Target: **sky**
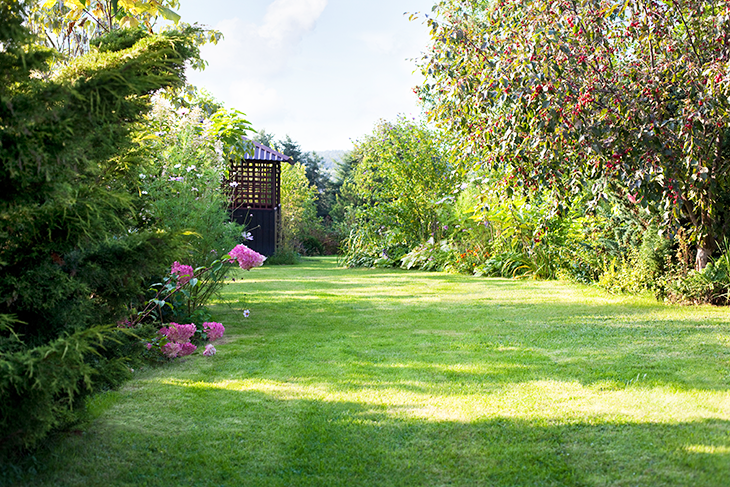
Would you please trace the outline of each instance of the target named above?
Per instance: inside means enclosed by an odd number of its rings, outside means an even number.
[[[202,48],[202,56],[209,64],[205,71],[188,71],[188,82],[208,91],[226,106],[244,112],[256,130],[263,129],[280,139],[288,135],[306,151],[347,150],[352,148],[352,141],[370,133],[379,119],[394,120],[399,114],[418,118],[422,112],[413,88],[423,81],[415,61],[425,50],[430,40],[423,15],[430,13],[434,0],[182,0],[178,13],[186,23],[198,22],[222,31],[225,39],[216,45],[209,44]],[[421,13],[418,20],[410,21],[405,13]]]

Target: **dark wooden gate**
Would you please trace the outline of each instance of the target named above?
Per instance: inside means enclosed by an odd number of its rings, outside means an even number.
[[[247,245],[254,250],[268,257],[275,253],[279,236],[281,207],[280,202],[280,188],[281,162],[288,161],[288,157],[256,142],[252,142],[254,147],[253,155],[243,160],[231,162],[229,178],[226,182],[226,188],[230,193],[230,203],[229,210],[234,221],[244,225],[253,238]]]

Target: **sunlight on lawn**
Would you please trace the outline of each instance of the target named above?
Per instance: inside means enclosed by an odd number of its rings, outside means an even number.
[[[663,423],[684,422],[703,419],[726,419],[730,414],[730,392],[705,391],[701,390],[677,391],[669,387],[645,388],[635,384],[621,390],[603,390],[600,385],[587,387],[575,382],[541,380],[510,384],[486,394],[464,392],[453,394],[436,394],[412,390],[430,390],[431,384],[411,380],[405,383],[379,382],[375,384],[361,383],[349,379],[344,389],[334,384],[306,381],[279,381],[255,379],[193,382],[168,378],[150,382],[182,387],[236,391],[259,392],[277,400],[308,400],[332,403],[350,403],[387,408],[387,414],[393,417],[433,421],[446,421],[471,422],[499,418],[514,418],[528,420],[549,420],[561,422],[584,420],[599,422],[652,422]]]
[[[174,465],[179,485],[330,486],[576,486],[726,487],[730,469],[730,345],[726,308],[666,306],[651,299],[613,296],[565,282],[519,281],[384,269],[338,269],[333,259],[312,259],[301,266],[260,268],[253,272],[232,274],[238,280],[224,289],[217,311],[227,330],[215,357],[192,357],[142,372],[122,390],[92,399],[95,419],[84,427],[88,435],[68,437],[61,448],[73,453],[73,459],[50,471],[46,485],[172,485],[159,474]],[[98,470],[99,451],[107,465]],[[80,471],[79,482],[64,481]]]

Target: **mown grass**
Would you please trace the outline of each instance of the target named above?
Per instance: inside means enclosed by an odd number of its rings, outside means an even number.
[[[215,308],[227,329],[227,339],[213,358],[196,356],[159,369],[144,370],[122,390],[95,397],[88,408],[91,420],[52,442],[36,456],[35,469],[20,485],[350,486],[729,486],[730,482],[730,325],[727,308],[664,306],[649,298],[614,297],[566,283],[504,280],[393,270],[339,269],[331,258],[318,258],[293,267],[266,267],[239,275],[224,291],[229,304]],[[241,312],[248,307],[253,313],[246,320]]]

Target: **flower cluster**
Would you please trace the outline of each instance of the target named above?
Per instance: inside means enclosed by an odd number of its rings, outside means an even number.
[[[242,244],[239,244],[229,252],[229,262],[237,261],[240,268],[245,270],[249,270],[255,267],[262,266],[264,262],[267,258]]]
[[[222,337],[225,331],[224,327],[221,323],[213,322],[203,322],[203,328],[210,342],[212,342]]]
[[[167,338],[168,342],[161,346],[161,352],[169,358],[183,357],[191,354],[197,350],[196,346],[189,341],[197,331],[197,327],[193,324],[186,324],[182,325],[175,323],[170,323],[170,326],[161,328],[158,333]]]
[[[187,265],[183,265],[176,261],[172,265],[171,271],[171,275],[175,275],[177,277],[179,286],[182,286],[188,283],[193,276],[194,272],[192,266]]]
[[[192,354],[197,350],[197,346],[189,342],[183,343],[169,342],[162,346],[161,350],[163,354],[169,358],[173,358],[186,356]]]
[[[182,325],[175,323],[170,323],[171,326],[161,328],[159,331],[160,334],[167,337],[169,341],[180,343],[188,342],[194,335],[197,330],[196,324],[186,324]]]
[[[207,344],[203,353],[204,356],[210,356],[215,355],[217,351],[213,345],[211,344]]]

